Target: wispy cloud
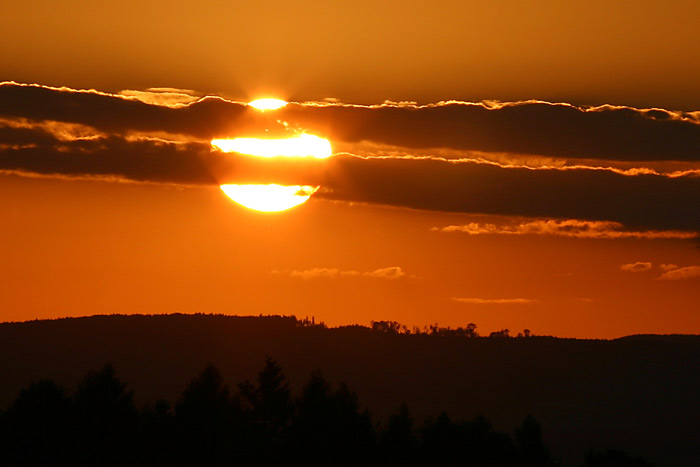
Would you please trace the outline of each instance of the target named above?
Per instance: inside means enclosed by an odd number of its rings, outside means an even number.
[[[304,270],[298,270],[284,271],[274,270],[270,273],[277,275],[286,275],[290,277],[306,280],[322,278],[332,279],[342,277],[365,277],[389,280],[394,280],[404,278],[415,278],[415,276],[407,274],[397,265],[392,267],[382,268],[371,271],[342,270],[335,268],[315,268]]]
[[[668,270],[661,275],[658,279],[665,280],[674,280],[695,279],[700,278],[700,266],[688,266],[680,268]]]
[[[516,225],[499,225],[488,223],[470,223],[462,225],[450,225],[445,227],[432,229],[443,232],[458,232],[473,235],[545,235],[582,238],[605,239],[633,238],[646,239],[691,239],[699,236],[698,232],[682,231],[659,231],[651,230],[643,231],[625,230],[621,223],[609,221],[589,221],[570,219],[566,220],[539,220],[523,222]]]
[[[620,266],[621,271],[634,272],[643,272],[651,270],[653,264],[649,262],[634,262],[636,263],[624,264]]]
[[[453,297],[452,300],[456,302],[463,303],[482,305],[494,304],[499,305],[531,304],[539,301],[534,299],[516,298],[504,298],[496,299],[474,298],[469,298]]]

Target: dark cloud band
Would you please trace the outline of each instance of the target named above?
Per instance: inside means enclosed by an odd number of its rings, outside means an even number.
[[[459,212],[515,215],[532,217],[615,221],[634,228],[668,230],[700,230],[700,177],[689,176],[672,178],[656,175],[624,175],[610,171],[583,169],[573,170],[505,168],[490,164],[442,162],[427,160],[364,159],[344,156],[333,161],[324,184],[333,191],[326,194],[322,192],[316,195],[351,201],[362,201],[421,209]]]
[[[207,138],[279,125],[277,118],[284,117],[326,135],[347,140],[365,140],[419,147],[437,143],[489,150],[537,151],[559,155],[584,154],[588,157],[699,158],[698,125],[691,116],[608,107],[586,111],[571,106],[536,103],[508,104],[492,108],[476,105],[452,104],[424,107],[364,107],[333,105],[291,105],[281,113],[263,113],[219,99],[207,99],[176,108],[149,104],[106,94],[2,83],[0,91],[0,170],[75,176],[112,176],[138,181],[200,185],[243,182],[322,185],[317,197],[439,211],[512,215],[545,218],[613,221],[635,229],[700,231],[700,177],[690,175],[671,177],[651,173],[625,174],[611,170],[504,167],[495,164],[431,159],[375,158],[340,155],[319,162],[302,159],[260,159],[212,151]],[[149,133],[183,134],[195,137],[176,141],[143,136]],[[52,122],[74,125],[57,129]]]
[[[117,176],[132,180],[167,183],[217,185],[223,183],[271,183],[320,185],[324,188],[316,195],[330,199],[371,203],[437,211],[498,214],[536,217],[617,221],[629,227],[655,229],[700,230],[700,177],[690,176],[672,178],[659,175],[624,175],[613,171],[584,169],[557,170],[551,169],[504,168],[493,164],[428,160],[370,159],[344,155],[325,160],[293,159],[265,159],[219,153],[202,143],[172,143],[149,140],[130,140],[114,136],[90,140],[62,141],[0,150],[0,169],[24,171],[42,174]]]
[[[495,107],[478,104],[458,103],[419,107],[383,106],[373,108],[350,106],[289,106],[281,112],[287,120],[329,135],[333,140],[357,142],[366,141],[409,148],[444,148],[488,152],[502,152],[564,158],[600,159],[614,161],[653,161],[657,160],[700,161],[700,121],[695,115],[681,114],[660,110],[651,111],[609,106],[585,109],[566,104],[555,104],[540,102],[506,103]]]
[[[256,132],[284,130],[277,120],[286,121],[293,128],[308,130],[337,142],[370,142],[407,148],[446,148],[458,150],[538,155],[547,157],[595,159],[613,161],[700,161],[700,115],[655,109],[649,110],[610,106],[588,108],[534,101],[490,105],[452,102],[425,106],[358,106],[335,104],[313,105],[292,104],[274,113],[261,113],[242,104],[209,97],[177,108],[155,105],[104,93],[3,83],[0,87],[0,116],[7,118],[26,118],[36,121],[51,120],[85,124],[109,133],[154,132],[189,135],[201,139],[247,135]]]

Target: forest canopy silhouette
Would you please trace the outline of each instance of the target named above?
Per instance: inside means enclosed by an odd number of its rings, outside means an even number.
[[[453,420],[445,411],[416,424],[407,405],[403,404],[382,424],[374,420],[368,409],[360,407],[356,394],[344,383],[336,385],[326,380],[320,370],[313,371],[299,394],[292,394],[282,368],[269,356],[254,381],[245,380],[232,389],[227,385],[218,369],[210,364],[188,383],[175,404],[162,399],[137,409],[132,392],[110,364],[85,374],[75,390],[70,393],[51,380],[46,379],[28,384],[0,417],[0,447],[2,465],[148,466],[161,465],[270,465],[291,464],[313,466],[336,465],[416,465],[530,466],[553,467],[559,465],[543,442],[541,425],[529,414],[511,434],[495,430],[482,414],[471,420]],[[584,467],[616,465],[644,467],[652,464],[618,451],[590,452],[584,455]]]

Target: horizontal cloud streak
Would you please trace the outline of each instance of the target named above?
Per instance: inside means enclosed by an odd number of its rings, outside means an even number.
[[[132,98],[93,91],[79,91],[63,88],[53,88],[36,85],[19,85],[15,83],[0,83],[0,118],[22,118],[34,121],[57,121],[88,125],[102,132],[123,135],[134,133],[162,132],[192,136],[205,140],[223,136],[237,136],[248,135],[253,132],[264,132],[266,128],[282,128],[275,121],[265,117],[262,113],[241,104],[214,97],[202,98],[190,104],[173,107],[148,103]]]
[[[199,143],[177,144],[155,140],[129,140],[116,136],[68,141],[57,140],[50,133],[21,129],[22,133],[33,131],[35,144],[6,148],[0,151],[0,170],[52,175],[83,176],[87,175],[99,177],[114,176],[136,181],[199,185],[204,184],[212,185],[217,183],[209,168],[220,164],[216,161],[222,156],[211,152],[209,146]]]
[[[651,270],[653,264],[649,262],[634,262],[636,263],[624,264],[619,267],[623,271],[636,273],[634,272],[643,272]]]
[[[146,91],[132,90],[121,90],[118,95],[138,100],[148,104],[154,104],[177,108],[198,101],[201,97],[191,90],[184,90],[169,88],[151,88]]]
[[[700,231],[700,177],[689,176],[672,178],[649,174],[630,176],[608,171],[583,169],[562,171],[550,169],[504,168],[490,164],[468,163],[457,164],[428,160],[363,159],[351,157],[335,157],[330,163],[328,171],[318,184],[329,189],[316,195],[338,200],[359,201],[429,210],[508,215],[544,218],[614,221],[635,229]]]
[[[685,239],[696,238],[700,235],[696,232],[678,231],[637,231],[623,230],[623,225],[617,222],[605,221],[586,221],[570,219],[566,220],[553,220],[538,220],[525,222],[515,225],[499,225],[487,223],[470,223],[462,225],[452,225],[440,228],[433,228],[433,230],[444,232],[458,232],[473,235],[546,235],[581,238],[602,239],[636,238],[645,239]]]
[[[497,299],[471,298],[463,298],[455,297],[451,299],[456,302],[462,303],[482,305],[488,305],[492,304],[501,305],[524,304],[529,304],[536,303],[538,300],[530,299],[519,298]]]
[[[279,113],[285,120],[297,123],[304,128],[320,132],[337,141],[359,142],[364,141],[410,148],[445,148],[489,152],[528,154],[562,158],[577,158],[619,161],[642,161],[665,160],[700,161],[700,119],[696,113],[682,113],[656,109],[638,109],[627,107],[604,106],[588,108],[534,101],[502,103],[494,106],[478,103],[451,102],[425,106],[384,106],[366,107],[342,105],[309,106],[289,105]]]
[[[332,279],[340,277],[366,277],[390,280],[394,280],[406,277],[414,277],[406,274],[400,267],[395,266],[393,267],[383,268],[372,271],[363,272],[352,270],[342,270],[334,268],[314,268],[306,270],[293,270],[284,272],[276,270],[272,271],[273,274],[279,274],[288,275],[289,277],[298,278],[305,280],[324,278]]]
[[[578,158],[617,161],[700,161],[700,114],[614,106],[585,107],[536,101],[490,104],[480,103],[448,102],[423,106],[405,105],[361,106],[337,104],[292,104],[272,113],[261,113],[243,104],[210,97],[175,106],[158,105],[107,93],[11,83],[0,83],[0,116],[40,121],[47,120],[87,124],[101,131],[122,133],[163,131],[206,139],[238,136],[254,132],[285,131],[276,120],[285,120],[291,127],[311,131],[337,142],[366,142],[408,148],[446,148],[469,151],[526,154],[560,158]],[[155,93],[140,93],[142,98]],[[140,94],[130,90],[131,96]]]
[[[680,268],[667,271],[662,274],[658,279],[667,280],[677,280],[692,279],[696,279],[700,278],[700,266],[689,266]]]

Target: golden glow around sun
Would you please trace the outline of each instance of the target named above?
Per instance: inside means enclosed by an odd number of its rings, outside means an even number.
[[[275,110],[283,107],[287,105],[287,102],[279,99],[266,98],[264,99],[258,99],[248,103],[248,105],[262,111],[269,110]]]
[[[279,139],[245,138],[221,139],[215,139],[210,142],[212,146],[224,152],[235,152],[243,154],[269,158],[274,157],[303,157],[308,156],[316,158],[323,159],[330,157],[332,153],[330,142],[326,139],[317,136],[306,134],[302,134],[291,138]]]
[[[284,186],[275,184],[263,185],[250,185],[228,184],[219,186],[229,198],[247,208],[263,212],[277,212],[286,210],[306,202],[314,192],[315,193],[320,187],[293,185],[295,186]]]

